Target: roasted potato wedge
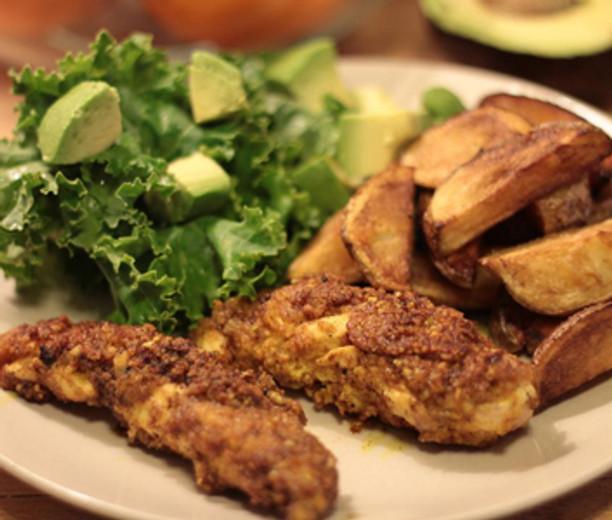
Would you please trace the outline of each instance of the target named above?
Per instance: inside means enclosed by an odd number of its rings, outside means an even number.
[[[602,189],[600,189],[593,203],[593,207],[587,222],[589,224],[598,223],[612,217],[612,182],[608,182]]]
[[[487,231],[483,238],[483,243],[495,247],[506,247],[530,241],[552,233],[594,222],[599,222],[604,219],[593,220],[597,205],[590,193],[588,176],[584,175],[582,179],[572,184],[558,189],[548,196],[533,202],[527,207],[496,225]],[[611,212],[608,216],[612,216]]]
[[[593,224],[601,222],[610,218],[612,218],[612,199],[606,199],[599,201],[595,202],[592,210],[587,221],[587,224]]]
[[[436,303],[450,306],[465,310],[481,310],[490,309],[496,300],[501,284],[497,279],[484,270],[478,270],[473,289],[460,288],[446,279],[433,264],[427,253],[423,252],[416,252],[412,259],[411,285],[414,292],[429,298]]]
[[[601,223],[567,231],[494,253],[479,260],[480,264],[496,275],[501,279],[510,295],[521,305],[535,312],[550,315],[563,315],[592,304],[612,298],[612,218]]]
[[[462,248],[446,257],[434,257],[432,253],[432,261],[441,273],[449,280],[456,285],[468,289],[472,288],[474,284],[476,270],[478,266],[477,262],[480,255],[480,240],[477,239],[472,242],[467,244]],[[433,195],[432,190],[421,190],[417,198],[417,226],[421,230],[424,215]]]
[[[435,265],[442,274],[450,281],[456,285],[468,289],[474,286],[477,268],[481,250],[480,238],[477,238],[446,256],[436,256],[435,252],[432,252],[432,259]]]
[[[519,352],[523,350],[532,353],[543,340],[564,320],[559,317],[545,316],[534,313],[517,304],[503,291],[502,294],[497,300],[491,311],[489,322],[489,332],[494,343],[510,352]]]
[[[428,189],[420,189],[417,197],[416,216],[417,217],[416,221],[418,226],[422,227],[423,218],[426,211],[429,205],[434,192]]]
[[[542,234],[548,234],[586,223],[592,204],[589,180],[586,176],[573,185],[563,187],[529,206],[528,211],[535,220],[535,224]],[[524,118],[535,126],[556,121],[572,122],[573,121],[584,122],[585,120],[574,113],[559,106],[539,99],[524,96],[501,93],[485,97],[481,102],[480,107],[494,107],[513,112]]]
[[[604,302],[586,308],[563,321],[536,349],[533,356],[540,396],[540,405],[545,406],[569,391],[612,369],[612,302]]]
[[[410,277],[410,261],[412,254],[414,235],[414,192],[413,169],[404,166],[392,165],[386,170],[374,176],[358,189],[345,208],[342,235],[347,248],[367,281],[373,286],[388,289],[408,288]]]
[[[492,107],[512,112],[519,115],[535,126],[546,123],[556,121],[564,121],[568,122],[577,121],[583,121],[585,120],[574,113],[559,106],[542,100],[525,96],[515,95],[503,93],[489,95],[480,102],[480,107]]]
[[[294,281],[307,275],[324,275],[333,276],[347,283],[354,283],[364,280],[361,272],[346,248],[342,236],[342,230],[343,216],[341,210],[330,217],[320,229],[303,251],[296,257],[289,267],[287,275],[290,281]]]
[[[585,170],[597,163],[609,153],[612,144],[609,137],[599,129],[586,123],[570,123],[560,122],[535,127],[528,135],[520,135],[507,140],[498,146],[483,152],[455,172],[452,177],[436,190],[424,217],[424,229],[429,247],[441,257],[457,250],[499,222],[507,218],[532,202],[548,195],[560,187],[574,183],[584,175]]]
[[[605,158],[602,161],[600,168],[601,173],[604,177],[608,178],[612,177],[612,155],[610,155]]]
[[[472,158],[483,149],[491,148],[509,137],[529,132],[532,125],[514,113],[490,107],[468,111],[449,119],[440,125],[428,129],[405,151],[401,159],[403,165],[415,168],[415,183],[421,187],[435,188],[442,184],[457,168]]]
[[[528,210],[540,232],[545,235],[586,224],[593,210],[593,201],[590,190],[589,176],[585,175],[578,182],[560,188],[550,195],[539,200],[530,205]]]

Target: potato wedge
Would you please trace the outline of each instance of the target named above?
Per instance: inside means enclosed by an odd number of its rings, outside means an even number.
[[[420,229],[422,226],[423,218],[426,211],[430,203],[433,196],[434,191],[427,189],[420,189],[417,197],[416,214],[416,219],[417,225]]]
[[[581,178],[586,170],[596,164],[609,153],[612,143],[609,137],[599,129],[586,123],[571,123],[559,122],[536,127],[529,134],[513,137],[496,147],[483,152],[455,172],[452,177],[436,190],[424,217],[424,231],[431,250],[444,257],[466,244],[499,222],[507,218],[532,202],[548,195],[562,186],[574,183]]]
[[[480,107],[492,107],[512,112],[522,117],[535,126],[546,123],[556,121],[564,121],[568,122],[577,121],[585,121],[584,119],[572,112],[552,103],[538,99],[525,96],[502,93],[489,95],[481,100]]]
[[[569,391],[612,369],[612,302],[604,302],[586,308],[563,321],[546,340],[542,342],[534,352],[533,361],[536,371],[536,378],[539,385],[540,405],[545,406]]]
[[[578,182],[560,188],[548,196],[536,201],[528,207],[528,211],[533,218],[535,224],[542,234],[546,235],[585,224],[593,210],[593,201],[590,190],[589,176],[585,175]]]
[[[552,233],[594,222],[599,222],[604,219],[593,220],[597,205],[590,193],[588,176],[584,175],[578,182],[559,188],[548,196],[538,200],[488,230],[483,237],[483,242],[493,247],[507,247],[530,241]]]
[[[592,210],[587,222],[589,224],[598,223],[612,217],[612,182],[607,182],[598,192],[594,201]]]
[[[410,278],[410,265],[414,236],[414,192],[413,169],[393,164],[386,170],[374,176],[361,186],[351,198],[345,209],[342,230],[342,236],[349,252],[356,262],[367,281],[373,286],[388,289],[407,288]]]
[[[511,352],[518,352],[523,350],[532,353],[543,340],[549,336],[552,332],[564,319],[559,317],[545,316],[531,312],[513,301],[507,294],[503,293],[492,308],[489,320],[489,330],[491,337],[495,344]]]
[[[290,281],[295,281],[305,276],[314,275],[324,275],[333,276],[347,283],[354,283],[364,280],[361,272],[346,248],[342,236],[342,228],[343,216],[341,210],[330,217],[320,229],[303,251],[296,257],[289,267],[287,275]]]
[[[421,187],[435,188],[442,184],[457,168],[472,158],[482,150],[496,145],[510,137],[529,132],[532,125],[519,116],[510,112],[491,107],[468,111],[449,119],[440,125],[428,129],[405,151],[401,159],[403,165],[415,168],[415,183]]]
[[[481,310],[490,309],[496,300],[501,285],[499,281],[484,270],[479,270],[473,288],[469,289],[460,288],[447,280],[438,270],[425,252],[416,252],[412,259],[411,284],[413,291],[420,295],[427,297],[436,303],[450,306],[465,310]]]
[[[612,297],[612,218],[601,223],[567,231],[494,253],[479,260],[480,264],[499,277],[512,297],[523,306],[535,312],[550,315],[562,315]]]
[[[595,202],[592,210],[587,221],[587,224],[593,224],[601,222],[610,218],[612,218],[612,199],[603,199],[603,200]]]
[[[608,178],[612,177],[612,155],[610,155],[605,158],[602,161],[600,168],[601,173],[604,177]]]
[[[474,284],[476,269],[478,266],[477,262],[480,255],[480,241],[478,238],[457,251],[452,253],[447,257],[432,257],[431,259],[440,272],[450,281],[454,284],[463,288],[470,289]],[[417,198],[417,208],[416,210],[418,230],[422,230],[423,217],[434,193],[430,190],[421,189]]]
[[[549,337],[552,333],[559,325],[563,321],[563,317],[555,316],[550,316],[538,315],[531,323],[525,332],[525,349],[527,353],[533,356],[534,352],[545,339]]]
[[[432,252],[432,259],[435,265],[438,269],[446,278],[457,286],[469,289],[474,286],[478,261],[481,251],[481,246],[480,239],[478,238],[446,256],[436,256],[436,252]]]
[[[589,182],[586,176],[574,185],[563,187],[540,200],[534,202],[528,209],[531,216],[535,218],[535,224],[542,234],[548,234],[585,223],[591,208],[592,202],[590,195]],[[572,122],[573,121],[584,122],[585,120],[576,114],[557,105],[531,97],[501,93],[485,97],[481,102],[480,107],[494,107],[513,112],[524,118],[535,126],[556,121]]]

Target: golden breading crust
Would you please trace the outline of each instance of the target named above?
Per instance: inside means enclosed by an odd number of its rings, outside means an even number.
[[[226,350],[244,367],[262,367],[283,386],[304,389],[320,407],[332,403],[343,413],[353,414],[362,421],[373,415],[394,426],[417,428],[421,440],[452,444],[485,445],[527,423],[537,403],[532,366],[499,349],[478,333],[474,324],[464,318],[460,312],[431,302],[408,291],[386,292],[382,290],[349,286],[334,280],[311,278],[260,296],[255,302],[235,298],[216,307],[211,318],[203,322],[196,334],[199,344],[209,350]]]
[[[190,340],[161,335],[151,326],[123,326],[100,322],[73,323],[64,317],[16,328],[0,336],[0,384],[5,389],[15,391],[28,399],[44,400],[52,395],[62,400],[108,407],[125,427],[130,440],[137,439],[148,447],[169,449],[192,461],[199,486],[209,493],[235,487],[247,494],[254,505],[275,508],[291,520],[315,520],[327,511],[337,495],[337,476],[334,457],[303,426],[305,419],[299,404],[284,397],[269,375],[228,367],[218,355],[204,353]]]

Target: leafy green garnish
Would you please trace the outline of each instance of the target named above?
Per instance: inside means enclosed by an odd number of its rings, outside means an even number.
[[[328,215],[330,208],[320,208],[292,182],[291,171],[309,159],[334,155],[337,137],[336,119],[344,107],[330,98],[323,113],[312,114],[287,95],[272,90],[265,81],[265,59],[256,55],[229,55],[224,57],[240,68],[250,107],[222,121],[197,126],[192,120],[186,83],[187,65],[170,62],[164,51],[154,48],[149,37],[137,34],[120,43],[102,31],[87,54],[69,55],[59,62],[56,72],[27,68],[11,73],[14,92],[23,96],[13,141],[0,141],[0,268],[21,286],[35,285],[50,254],[60,258],[67,271],[90,282],[103,279],[116,304],[111,318],[122,323],[152,323],[166,332],[193,325],[208,311],[215,299],[238,295],[253,296],[258,289],[283,282],[285,267]],[[37,146],[37,128],[50,105],[77,84],[87,80],[102,80],[115,87],[120,94],[123,132],[114,146],[74,166],[50,166],[41,162]],[[170,196],[177,188],[165,171],[169,161],[200,151],[214,158],[233,177],[230,201],[221,212],[169,227],[155,222],[147,214],[142,196],[151,190]]]
[[[465,106],[459,97],[451,91],[443,87],[431,87],[422,94],[422,103],[430,120],[430,124],[438,124],[448,119],[465,111]]]

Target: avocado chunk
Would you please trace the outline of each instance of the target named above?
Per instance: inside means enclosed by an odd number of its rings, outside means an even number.
[[[561,58],[593,54],[600,52],[612,47],[612,3],[608,0],[553,0],[548,2],[508,0],[420,0],[420,6],[425,15],[445,31],[501,49],[514,52],[554,58]]]
[[[266,73],[269,79],[284,86],[295,98],[307,108],[316,112],[323,108],[325,95],[330,95],[346,103],[351,102],[348,93],[341,81],[337,65],[337,58],[335,46],[332,40],[325,38],[318,38],[286,50],[274,59],[268,67]]]
[[[192,155],[174,160],[167,166],[167,173],[172,177],[178,189],[169,199],[156,191],[147,193],[145,201],[153,217],[164,222],[175,223],[190,219],[205,214],[210,214],[221,208],[227,201],[231,184],[229,175],[218,163],[211,158],[197,152]]]
[[[386,168],[396,157],[402,144],[409,139],[419,134],[423,124],[423,116],[398,107],[384,91],[378,88],[365,87],[354,91],[357,111],[342,114],[339,119],[339,134],[337,158],[341,167],[346,173],[346,179],[352,185],[358,185],[366,178]]]
[[[339,167],[330,157],[320,157],[306,163],[295,170],[292,175],[293,180],[298,187],[308,193],[310,197],[311,204],[326,212],[331,213],[345,206],[350,197],[350,193],[347,187],[341,182],[340,178],[342,175],[339,171]]]
[[[220,119],[232,114],[247,106],[247,96],[243,86],[241,73],[238,68],[219,56],[205,51],[197,51],[192,54],[188,77],[189,93],[192,111],[194,119],[197,123],[201,123]]]
[[[38,146],[42,154],[43,161],[50,164],[74,164],[99,153],[110,147],[121,136],[122,128],[119,94],[116,89],[102,81],[85,81],[76,86],[55,101],[45,113],[38,129]]]

